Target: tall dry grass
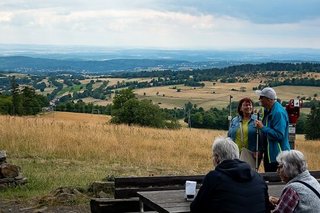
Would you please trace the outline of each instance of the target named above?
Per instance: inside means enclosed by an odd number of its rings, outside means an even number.
[[[211,147],[213,139],[219,135],[226,136],[225,131],[191,129],[171,130],[145,128],[133,126],[129,127],[124,125],[112,125],[107,123],[108,119],[106,116],[78,114],[74,113],[56,113],[38,117],[22,117],[0,116],[0,149],[8,151],[8,161],[18,164],[30,181],[28,191],[25,196],[32,191],[36,194],[43,194],[57,187],[62,186],[78,185],[83,186],[95,180],[99,180],[107,176],[119,176],[180,175],[205,174],[212,168]],[[296,142],[296,148],[302,151],[307,157],[310,170],[319,170],[320,160],[318,153],[320,146],[320,141],[305,141],[303,137],[299,136]]]
[[[149,172],[154,173],[202,173],[210,168],[210,149],[213,138],[220,134],[224,136],[225,132],[202,130],[191,130],[187,129],[175,130],[166,130],[136,127],[130,127],[123,125],[114,125],[97,123],[93,116],[91,122],[67,121],[55,120],[55,117],[32,118],[8,117],[0,116],[0,132],[1,136],[0,143],[1,149],[6,149],[10,157],[17,158],[59,159],[92,162],[94,164],[98,162],[102,162],[107,165],[113,165],[134,168],[128,175],[148,175]]]

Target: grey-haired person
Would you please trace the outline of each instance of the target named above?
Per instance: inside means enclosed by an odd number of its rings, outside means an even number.
[[[277,160],[279,164],[277,171],[280,177],[286,184],[279,199],[275,197],[270,196],[270,201],[276,208],[271,212],[279,213],[284,212],[289,213],[293,212],[318,213],[320,212],[320,185],[316,179],[309,173],[303,153],[299,151],[295,150],[289,151],[283,151],[277,156]]]
[[[290,150],[289,139],[289,123],[288,114],[282,106],[277,100],[277,96],[275,90],[269,87],[267,87],[260,91],[256,91],[259,96],[260,103],[264,108],[264,115],[262,121],[256,119],[256,125],[260,130],[264,153],[263,159],[265,172],[276,172],[278,164],[276,160],[277,155],[282,151],[286,150]]]
[[[210,171],[204,178],[203,183],[190,207],[192,213],[227,212],[249,212],[253,213],[260,212],[267,212],[269,203],[268,188],[262,177],[245,162],[239,160],[239,149],[236,143],[235,143],[229,138],[220,137],[215,139],[212,148],[214,170]]]

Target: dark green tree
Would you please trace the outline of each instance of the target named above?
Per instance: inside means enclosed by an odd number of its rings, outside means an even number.
[[[134,124],[136,125],[153,127],[158,128],[178,128],[181,126],[174,120],[166,120],[166,116],[163,110],[157,105],[152,104],[152,102],[148,100],[141,100],[136,99],[134,94],[132,90],[127,89],[119,92],[116,96],[113,102],[114,106],[113,109],[111,122],[118,124],[122,123],[130,125]]]
[[[135,94],[134,94],[132,89],[125,89],[123,90],[122,90],[117,94],[116,95],[114,98],[113,103],[113,110],[115,110],[119,109],[124,106],[124,103],[129,100],[131,99],[135,99]]]
[[[305,134],[305,125],[307,117],[307,114],[303,113],[300,113],[300,116],[297,122],[296,127],[296,134]]]
[[[30,87],[24,87],[22,91],[22,105],[24,110],[24,114],[27,115],[34,115],[41,111],[41,106],[37,99],[37,97],[34,89]]]
[[[312,106],[311,109],[310,113],[307,117],[305,125],[305,138],[308,140],[315,140],[320,139],[320,127],[319,123],[320,117],[320,106],[318,105],[314,105],[316,106]]]
[[[203,123],[203,113],[199,112],[195,112],[197,113],[191,115],[192,127],[202,127]]]
[[[10,96],[0,94],[0,114],[11,114],[11,112],[13,108],[12,101],[12,97]]]
[[[159,106],[155,105],[154,105],[148,100],[144,100],[140,101],[136,99],[129,99],[129,100],[125,102],[122,108],[117,111],[115,115],[112,119],[113,122],[118,123],[125,123],[129,125],[136,124],[142,126],[147,126],[159,128],[163,128],[166,127],[165,122],[164,115]]]
[[[13,107],[12,111],[12,115],[23,115],[24,113],[23,111],[22,98],[20,94],[20,92],[19,85],[17,84],[15,76],[14,75],[11,79],[11,85],[12,103],[12,107]]]

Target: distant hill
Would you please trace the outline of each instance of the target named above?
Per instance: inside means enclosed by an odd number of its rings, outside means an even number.
[[[9,56],[5,57],[0,57],[0,71],[11,71],[25,73],[37,73],[60,72],[92,73],[96,73],[105,74],[117,72],[157,71],[170,70],[174,71],[193,70],[199,70],[217,68],[223,68],[233,66],[248,64],[250,63],[232,61],[226,61],[214,62],[210,61],[204,62],[192,62],[184,60],[158,59],[115,59],[99,61],[68,60],[64,60],[41,58],[37,58],[21,56]]]
[[[50,72],[63,71],[97,73],[101,73],[105,74],[109,73],[122,71],[129,72],[136,71],[165,70],[169,69],[175,71],[180,70],[222,68],[236,65],[247,64],[258,64],[271,62],[280,63],[312,62],[320,63],[320,49],[289,49],[281,48],[244,49],[224,50],[170,50],[148,49],[126,49],[102,47],[80,46],[60,46],[38,45],[28,45],[0,44],[0,71],[16,71],[28,73],[33,72]]]
[[[28,73],[37,72],[54,72],[58,71],[77,72],[108,73],[118,71],[138,71],[151,69],[153,70],[176,69],[180,69],[184,67],[187,69],[191,68],[195,68],[197,65],[188,61],[159,59],[160,60],[150,59],[116,59],[100,61],[65,60],[50,59],[40,58],[36,58],[21,56],[11,56],[7,57],[0,57],[0,71],[15,71]]]

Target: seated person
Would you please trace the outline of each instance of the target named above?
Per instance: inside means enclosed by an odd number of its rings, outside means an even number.
[[[193,202],[191,204],[190,208],[192,213],[221,212],[249,212],[253,213],[258,212],[267,212],[269,203],[268,198],[268,189],[266,184],[262,177],[258,173],[251,169],[247,163],[239,160],[239,150],[237,144],[232,141],[231,138],[216,138],[212,146],[213,156],[213,162],[215,169],[206,175],[197,195]]]
[[[270,202],[274,205],[275,209],[271,212],[281,213],[280,212],[292,213],[290,212],[297,212],[320,213],[320,186],[317,180],[311,175],[307,169],[306,162],[303,155],[300,151],[294,150],[290,151],[284,151],[280,153],[277,157],[277,162],[279,163],[277,172],[282,180],[287,183],[282,192],[280,199],[270,196]]]

